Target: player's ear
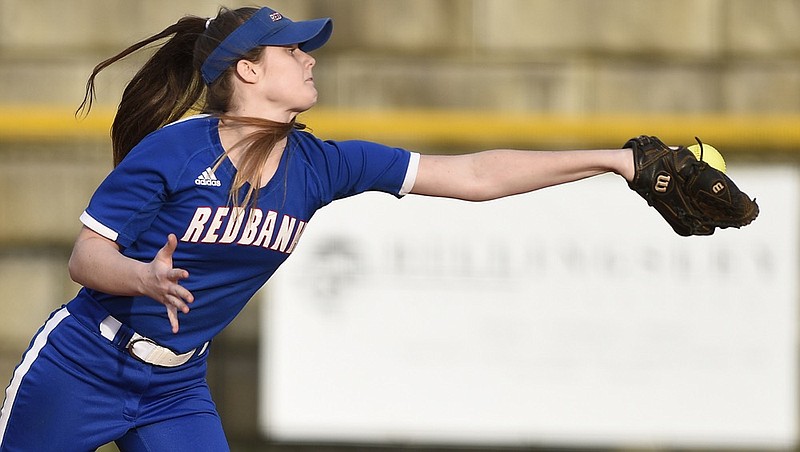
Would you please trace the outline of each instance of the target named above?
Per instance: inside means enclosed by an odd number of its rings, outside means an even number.
[[[247,83],[255,83],[258,79],[258,73],[254,63],[246,59],[241,59],[236,63],[235,67],[237,76],[243,81]]]

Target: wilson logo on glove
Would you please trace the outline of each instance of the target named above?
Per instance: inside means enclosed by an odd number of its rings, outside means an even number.
[[[665,193],[668,189],[671,178],[668,174],[660,174],[657,178],[655,183],[654,190],[660,193]]]

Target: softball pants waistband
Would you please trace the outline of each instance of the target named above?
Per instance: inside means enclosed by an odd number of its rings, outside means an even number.
[[[183,354],[177,354],[170,349],[161,345],[150,339],[141,335],[112,316],[94,300],[83,300],[79,302],[71,302],[66,307],[69,312],[77,318],[87,322],[90,327],[118,347],[125,350],[134,358],[145,363],[162,367],[177,367],[186,363],[194,357],[202,355],[208,346],[208,341],[202,347],[193,349]]]

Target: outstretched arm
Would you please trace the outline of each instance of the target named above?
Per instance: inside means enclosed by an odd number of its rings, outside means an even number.
[[[188,303],[193,302],[193,296],[187,289],[180,285],[179,281],[189,276],[186,270],[173,268],[172,256],[177,246],[177,238],[171,233],[166,243],[151,262],[145,263],[124,256],[116,243],[84,226],[77,238],[68,266],[71,278],[80,285],[111,294],[125,296],[147,296],[165,305],[173,332],[177,333],[179,326],[177,315],[178,309],[185,314],[189,312]]]
[[[500,149],[460,155],[421,155],[417,177],[411,193],[433,196],[454,198],[472,201],[483,201],[533,191],[538,189],[574,181],[609,172],[617,173],[630,182],[634,174],[633,157],[631,149],[550,151],[526,151]]]

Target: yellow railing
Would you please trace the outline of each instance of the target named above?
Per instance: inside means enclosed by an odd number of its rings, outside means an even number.
[[[759,115],[564,115],[513,113],[490,111],[403,110],[395,111],[335,110],[319,108],[303,114],[300,118],[322,139],[363,139],[401,146],[424,145],[428,146],[487,147],[526,147],[619,146],[628,138],[641,134],[655,135],[672,144],[690,144],[696,136],[726,152],[800,151],[800,114]],[[106,108],[96,108],[87,118],[77,119],[72,108],[47,106],[0,106],[0,140],[21,141],[51,141],[79,139],[107,139],[114,112]]]

